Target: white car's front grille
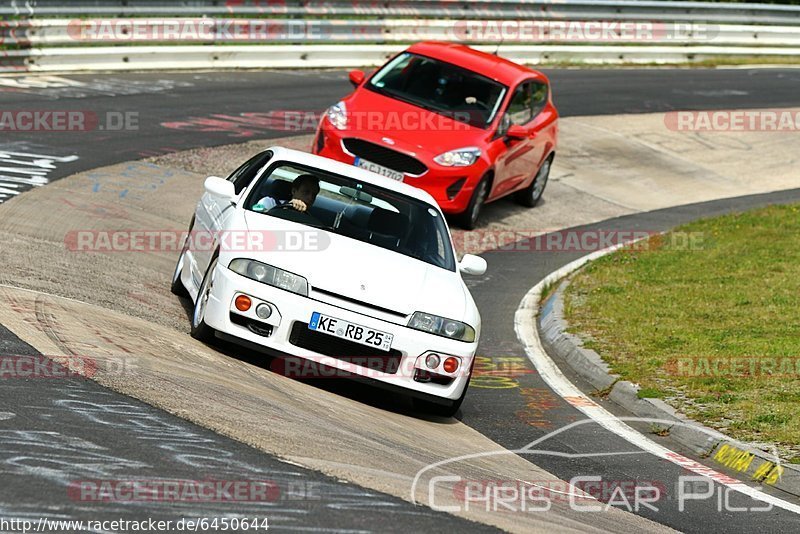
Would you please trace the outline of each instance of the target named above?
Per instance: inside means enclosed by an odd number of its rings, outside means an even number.
[[[297,320],[292,326],[289,338],[291,344],[314,352],[387,374],[394,374],[398,371],[402,355],[400,351],[393,349],[388,352],[383,353],[373,348],[309,329],[308,324]]]

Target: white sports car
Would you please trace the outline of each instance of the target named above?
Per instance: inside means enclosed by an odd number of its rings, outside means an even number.
[[[434,199],[425,191],[342,162],[275,146],[252,158],[226,178],[208,177],[173,277],[172,292],[194,300],[191,335],[204,341],[219,337],[279,357],[289,376],[343,376],[368,379],[373,384],[411,395],[416,408],[441,415],[453,415],[462,404],[470,378],[481,327],[479,312],[460,274],[482,275],[486,269],[485,259],[471,255],[456,259],[448,226]]]

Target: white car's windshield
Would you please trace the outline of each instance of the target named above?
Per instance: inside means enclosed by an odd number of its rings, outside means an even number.
[[[453,271],[455,270],[455,258],[441,213],[428,204],[405,195],[346,177],[293,163],[279,162],[270,166],[251,190],[244,205],[247,210],[312,226],[396,252]],[[307,194],[307,189],[316,190],[318,185],[318,191],[305,212],[297,211],[290,201]]]
[[[455,65],[420,55],[403,52],[374,75],[366,86],[370,90],[375,91],[480,128],[486,128],[494,118],[506,92],[505,86],[477,73]]]

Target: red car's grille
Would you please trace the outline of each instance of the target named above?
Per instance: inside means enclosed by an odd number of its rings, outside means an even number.
[[[369,161],[397,171],[413,175],[420,175],[427,171],[426,165],[417,159],[413,157],[391,149],[361,139],[353,138],[347,138],[343,140],[345,149],[355,155]]]

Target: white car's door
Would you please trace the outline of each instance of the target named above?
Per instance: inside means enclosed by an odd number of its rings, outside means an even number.
[[[234,212],[235,204],[205,192],[201,198],[196,210],[196,220],[195,227],[198,232],[203,232],[199,245],[195,247],[193,267],[193,279],[198,287],[204,276],[216,249],[222,231],[227,230],[227,222]],[[227,179],[234,183],[236,193],[240,198],[247,188],[260,173],[273,155],[269,150],[255,156],[236,169]]]
[[[209,193],[205,192],[198,203],[195,215],[194,240],[194,245],[192,248],[192,280],[195,286],[199,287],[208,265],[211,253],[209,244],[213,236],[213,219],[211,215],[213,199]]]

